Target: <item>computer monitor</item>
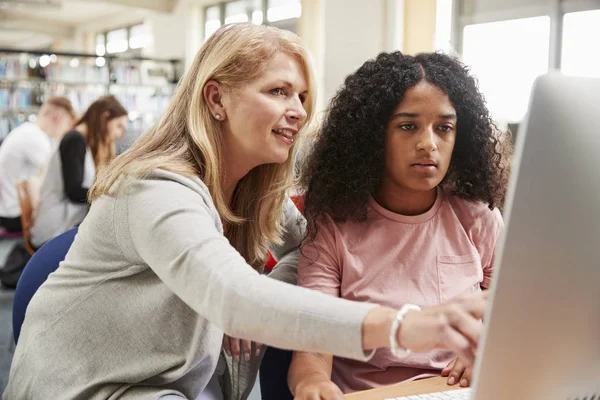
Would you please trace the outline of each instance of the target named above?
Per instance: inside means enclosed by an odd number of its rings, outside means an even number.
[[[518,134],[504,216],[506,224],[498,247],[489,307],[474,373],[472,400],[600,400],[600,79],[568,77],[553,73],[538,78],[533,87],[528,114]]]

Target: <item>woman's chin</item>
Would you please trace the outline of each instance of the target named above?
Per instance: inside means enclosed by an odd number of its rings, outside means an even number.
[[[272,159],[268,162],[270,163],[281,164],[285,163],[288,159],[290,154],[289,150],[285,151],[278,150],[278,151],[273,152],[272,157],[269,158]]]

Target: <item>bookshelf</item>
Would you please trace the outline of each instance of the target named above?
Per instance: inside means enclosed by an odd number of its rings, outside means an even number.
[[[158,119],[166,108],[179,78],[181,65],[180,60],[167,60],[138,57],[120,57],[112,54],[101,57],[90,54],[32,51],[9,49],[0,49],[0,143],[13,128],[26,121],[33,121],[41,105],[49,96],[60,95],[69,98],[78,113],[84,112],[90,104],[100,96],[111,94],[118,98],[129,113],[129,125],[127,134],[118,145],[120,150],[129,145],[134,139],[153,125]]]

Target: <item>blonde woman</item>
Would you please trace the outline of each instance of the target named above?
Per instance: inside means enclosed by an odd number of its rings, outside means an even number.
[[[292,181],[295,152],[313,113],[314,81],[304,46],[295,35],[274,28],[241,24],[222,27],[202,47],[160,122],[100,174],[90,193],[92,206],[64,262],[35,295],[28,308],[4,396],[4,400],[62,398],[111,399],[205,398],[208,381],[218,384],[209,387],[209,395],[244,400],[254,383],[259,357],[250,360],[226,358],[221,351],[223,334],[285,348],[335,354],[361,360],[369,359],[372,349],[398,345],[416,351],[437,347],[451,348],[472,361],[485,301],[484,297],[458,300],[450,304],[408,314],[401,324],[395,323],[398,310],[372,304],[347,301],[277,281],[295,282],[299,244],[304,234],[305,223],[286,195]],[[279,261],[271,279],[258,273],[268,246]],[[223,375],[210,381],[221,360]]]

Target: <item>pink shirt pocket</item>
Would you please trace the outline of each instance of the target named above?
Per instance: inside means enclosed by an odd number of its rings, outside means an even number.
[[[476,253],[464,255],[437,255],[437,266],[439,286],[439,296],[440,304],[458,296],[475,293],[481,290],[480,286],[483,281],[484,276],[480,256]]]

